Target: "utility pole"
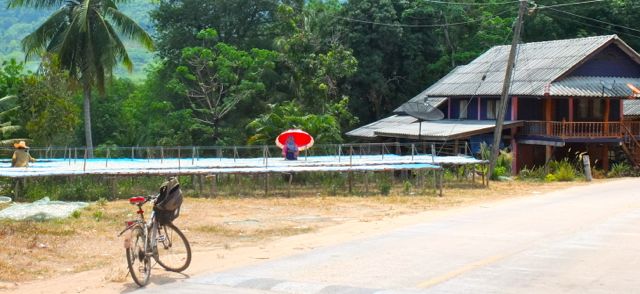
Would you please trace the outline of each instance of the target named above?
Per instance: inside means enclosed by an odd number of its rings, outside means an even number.
[[[512,42],[509,54],[507,66],[500,100],[499,109],[496,120],[496,125],[494,131],[493,145],[492,143],[488,174],[488,179],[490,179],[493,174],[499,152],[499,144],[501,140],[502,131],[504,122],[504,118],[509,100],[509,94],[513,70],[515,66],[515,59],[517,52],[517,48],[520,38],[523,22],[524,13],[527,7],[527,0],[520,0],[519,5],[518,17],[514,29]]]

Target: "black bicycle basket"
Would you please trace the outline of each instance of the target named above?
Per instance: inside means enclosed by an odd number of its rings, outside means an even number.
[[[178,217],[183,198],[177,178],[172,177],[161,185],[159,195],[154,205],[154,209],[156,217],[160,224],[166,224],[170,223]]]

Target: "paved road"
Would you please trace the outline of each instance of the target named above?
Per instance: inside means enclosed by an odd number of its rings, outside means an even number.
[[[146,290],[151,293],[427,293],[640,293],[640,179],[626,179],[602,184],[593,184],[547,194],[508,200],[461,209],[426,222],[405,227],[375,236],[318,249],[306,253],[229,271],[198,276],[181,283],[168,285]]]

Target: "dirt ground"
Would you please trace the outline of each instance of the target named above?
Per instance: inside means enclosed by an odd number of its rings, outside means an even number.
[[[561,183],[517,182],[492,183],[489,188],[479,186],[447,187],[444,197],[414,195],[394,190],[390,196],[346,197],[333,197],[318,195],[287,198],[218,198],[214,199],[186,198],[179,218],[174,222],[185,234],[193,247],[193,260],[190,267],[182,274],[165,272],[158,266],[153,267],[150,287],[178,280],[204,272],[222,270],[306,251],[315,248],[366,236],[406,224],[422,221],[455,208],[515,197],[530,197],[552,190],[570,186],[588,184],[583,182]],[[74,217],[63,220],[36,222],[0,221],[0,292],[13,293],[104,293],[127,292],[138,288],[128,276],[122,238],[117,237],[126,219],[133,219],[135,209],[125,201],[119,201],[93,203]]]

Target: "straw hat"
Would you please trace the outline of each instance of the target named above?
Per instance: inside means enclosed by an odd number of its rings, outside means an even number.
[[[28,147],[25,142],[26,141],[19,141],[18,143],[14,143],[14,148],[18,149],[22,148],[23,149],[29,148]]]

